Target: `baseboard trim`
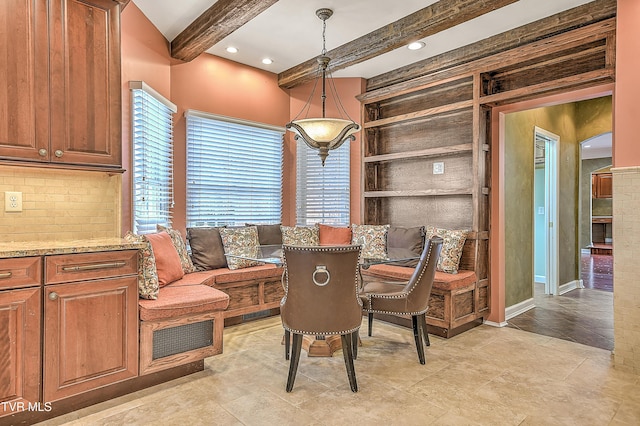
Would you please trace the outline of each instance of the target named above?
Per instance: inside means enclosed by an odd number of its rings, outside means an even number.
[[[514,305],[510,306],[505,309],[505,318],[507,321],[512,318],[521,314],[531,309],[535,308],[534,298],[529,299],[525,300]]]
[[[505,327],[509,324],[505,321],[497,323],[499,322],[497,322],[485,320],[483,324],[494,327]]]
[[[546,284],[546,277],[541,275],[535,275],[534,278],[534,282],[537,283]]]
[[[583,289],[584,287],[583,280],[575,280],[568,283],[564,284],[559,287],[558,292],[559,295],[563,295],[575,289]]]

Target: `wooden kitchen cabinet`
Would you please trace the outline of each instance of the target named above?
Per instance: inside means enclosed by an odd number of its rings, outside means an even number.
[[[39,400],[41,377],[40,341],[41,337],[41,257],[31,257],[30,258],[0,259],[0,403],[0,416],[22,411],[30,404],[37,404]]]
[[[7,88],[0,91],[0,105],[9,105],[0,115],[0,160],[36,162],[67,166],[107,169],[121,168],[120,9],[119,2],[110,0],[4,0],[0,6],[0,19],[10,26],[0,34],[0,41],[9,51],[9,60],[0,62],[0,75],[7,74]]]
[[[43,399],[45,403],[54,401],[137,376],[138,366],[138,323],[137,250],[45,256],[44,316]]]
[[[612,198],[612,173],[598,173],[592,175],[592,184],[593,198]]]

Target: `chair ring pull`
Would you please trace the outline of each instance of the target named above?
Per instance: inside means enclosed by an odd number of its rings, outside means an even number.
[[[312,277],[314,284],[318,286],[325,286],[329,283],[331,278],[330,274],[325,265],[317,265]],[[326,280],[323,282],[319,282],[316,277],[318,273],[322,274],[326,274]]]

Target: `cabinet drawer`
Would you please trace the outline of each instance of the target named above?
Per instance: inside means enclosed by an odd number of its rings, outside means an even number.
[[[50,284],[81,281],[130,275],[136,275],[138,272],[137,266],[138,250],[125,250],[117,251],[45,256],[45,285]]]
[[[0,259],[0,290],[5,289],[11,289],[36,286],[41,285],[42,268],[41,257],[24,257],[22,258],[16,258]]]

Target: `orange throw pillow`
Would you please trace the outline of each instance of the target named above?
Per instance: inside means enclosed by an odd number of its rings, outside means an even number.
[[[318,224],[319,228],[319,241],[320,245],[351,245],[352,233],[350,227],[335,227],[327,225]]]
[[[165,232],[151,234],[144,235],[150,243],[155,257],[159,286],[162,287],[183,277],[184,273],[180,258],[169,234]]]

